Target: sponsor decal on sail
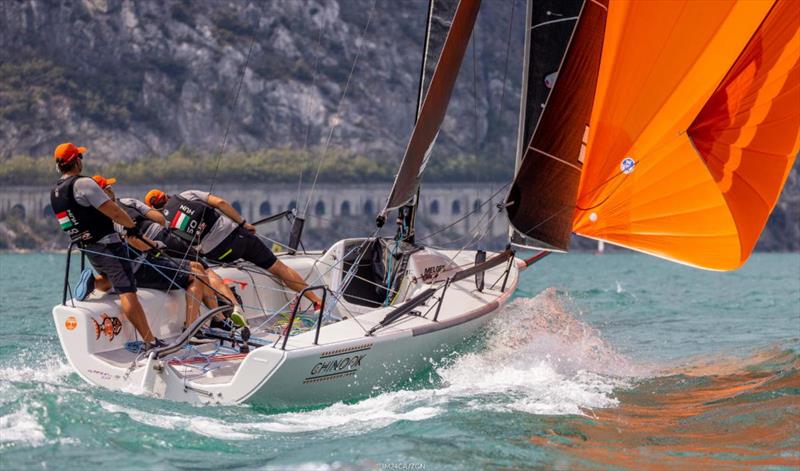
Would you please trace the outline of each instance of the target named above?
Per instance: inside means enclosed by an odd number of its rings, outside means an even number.
[[[620,164],[620,169],[623,174],[629,174],[633,172],[635,168],[636,163],[634,159],[630,157],[626,157]]]

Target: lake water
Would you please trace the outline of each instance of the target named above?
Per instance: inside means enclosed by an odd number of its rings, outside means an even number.
[[[800,461],[800,254],[756,254],[744,268],[734,273],[704,272],[640,255],[552,255],[524,273],[516,297],[481,334],[465,343],[456,355],[416,377],[411,387],[348,404],[337,403],[321,409],[272,412],[247,406],[199,407],[113,392],[87,385],[69,367],[56,338],[50,308],[60,301],[64,256],[56,254],[0,254],[0,469],[136,469],[288,469],[309,470],[412,469],[739,468],[798,469]]]

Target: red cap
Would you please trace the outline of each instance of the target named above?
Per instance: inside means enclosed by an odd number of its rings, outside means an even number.
[[[104,178],[103,176],[99,175],[95,175],[91,178],[100,186],[100,188],[104,189],[116,183],[116,179],[114,178]]]
[[[145,198],[145,202],[149,207],[157,209],[161,209],[166,202],[166,196],[164,192],[158,189],[152,189],[146,194]]]
[[[80,155],[87,151],[87,147],[78,147],[71,143],[62,143],[55,148],[54,155],[54,159],[59,163],[65,164],[70,162]]]

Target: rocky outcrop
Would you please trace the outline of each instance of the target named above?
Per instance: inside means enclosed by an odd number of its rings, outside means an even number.
[[[91,147],[93,157],[105,160],[130,159],[150,154],[166,155],[181,147],[217,153],[230,123],[226,149],[247,151],[285,146],[323,146],[332,132],[331,145],[398,160],[413,123],[427,2],[378,2],[371,0],[204,1],[168,0],[159,3],[122,0],[44,1],[2,1],[0,37],[2,84],[0,88],[0,155],[47,155],[57,143],[72,139]],[[439,141],[444,152],[474,152],[476,127],[481,147],[504,145],[509,161],[513,161],[513,135],[516,130],[516,109],[510,96],[519,91],[520,61],[512,61],[507,75],[504,66],[510,4],[485,8],[478,20],[477,73],[473,73],[472,52],[468,52],[453,104]],[[521,57],[523,12],[517,7],[513,22],[518,38],[511,43],[513,57]],[[506,74],[508,88],[502,113],[498,101]],[[237,101],[238,82],[245,62],[247,66]],[[473,87],[477,84],[478,114],[476,118]],[[493,132],[487,138],[491,120]]]

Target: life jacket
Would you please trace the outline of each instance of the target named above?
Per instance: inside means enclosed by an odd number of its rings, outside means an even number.
[[[163,210],[168,226],[172,233],[193,244],[201,242],[208,232],[219,219],[220,215],[215,208],[201,201],[193,200],[189,200],[177,195],[172,195],[168,200]]]
[[[74,198],[74,183],[80,178],[89,178],[81,175],[75,175],[59,181],[51,192],[51,206],[62,230],[69,236],[71,241],[80,243],[81,245],[99,241],[104,237],[115,232],[112,220],[97,209],[91,206],[82,206]]]
[[[119,205],[128,215],[140,229],[141,233],[147,237],[153,240],[163,231],[167,229],[155,222],[149,219],[135,207],[124,203],[118,200]]]
[[[117,202],[119,205],[137,225],[143,224],[147,219],[140,211],[133,206],[128,205],[118,200]]]

